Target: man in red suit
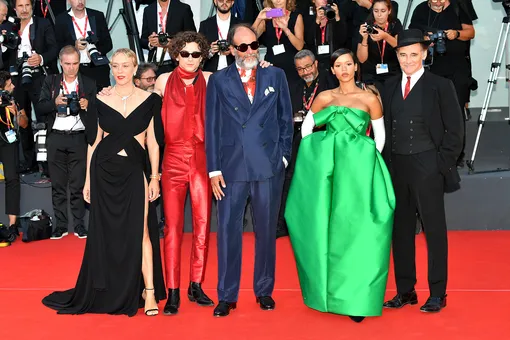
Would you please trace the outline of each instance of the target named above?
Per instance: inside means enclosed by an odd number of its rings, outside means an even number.
[[[161,116],[161,125],[164,130],[157,133],[164,141],[165,146],[162,164],[162,192],[164,197],[165,235],[164,239],[166,282],[168,289],[168,299],[164,309],[164,315],[176,314],[180,305],[180,258],[184,221],[184,209],[186,197],[189,188],[192,206],[193,241],[190,263],[190,284],[187,292],[189,300],[203,306],[214,306],[213,301],[202,291],[201,284],[204,279],[209,238],[212,194],[207,171],[204,140],[205,136],[204,129],[206,84],[210,74],[201,70],[202,61],[207,58],[210,46],[204,37],[194,32],[188,31],[177,34],[172,41],[170,52],[173,58],[178,62],[178,66],[173,72],[165,73],[158,77],[154,91],[163,97]]]

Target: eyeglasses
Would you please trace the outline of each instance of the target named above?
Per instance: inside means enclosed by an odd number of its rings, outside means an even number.
[[[192,56],[192,58],[197,59],[201,57],[202,55],[202,53],[197,51],[193,52],[189,53],[191,52],[186,51],[182,50],[184,51],[180,51],[179,54],[182,58],[189,58],[189,56]]]
[[[156,80],[156,77],[148,77],[144,78],[139,78],[142,80],[146,80],[148,82],[152,82]]]
[[[239,45],[233,45],[238,51],[242,52],[246,52],[248,49],[249,46],[252,50],[257,50],[259,47],[260,46],[258,41],[254,41],[249,44],[243,43]]]
[[[305,72],[311,70],[314,65],[312,64],[308,64],[310,65],[305,65],[305,66],[301,68],[297,67],[296,69],[298,73]]]

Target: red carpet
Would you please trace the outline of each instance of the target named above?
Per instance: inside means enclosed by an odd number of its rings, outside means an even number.
[[[144,340],[177,339],[418,339],[510,339],[510,231],[486,231],[482,232],[449,232],[450,265],[448,291],[448,306],[439,314],[424,314],[419,312],[419,307],[428,297],[426,270],[425,244],[423,234],[417,237],[418,292],[420,304],[395,311],[385,311],[382,317],[369,318],[357,325],[344,316],[321,313],[307,308],[302,302],[292,250],[288,237],[278,240],[275,298],[277,306],[275,311],[262,311],[257,307],[252,290],[254,251],[254,236],[249,233],[244,236],[243,274],[238,308],[229,317],[219,319],[212,316],[212,308],[197,306],[188,302],[184,293],[179,315],[170,317],[161,315],[151,318],[144,316],[142,310],[134,317],[99,315],[61,316],[41,304],[41,299],[51,291],[71,288],[75,283],[81,262],[85,241],[70,235],[59,241],[49,240],[26,244],[18,240],[11,247],[0,249],[2,270],[0,276],[0,339],[139,339]],[[207,279],[203,285],[207,292],[216,302],[216,234],[212,235]],[[182,287],[187,287],[188,259],[190,243],[190,233],[184,237]],[[392,297],[395,293],[393,274],[391,273],[386,297]]]

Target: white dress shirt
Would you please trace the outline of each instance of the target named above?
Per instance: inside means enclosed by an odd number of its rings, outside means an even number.
[[[226,20],[221,20],[217,14],[216,16],[217,26],[219,30],[218,36],[220,41],[221,40],[226,40],[227,38],[228,33],[230,25],[231,15],[228,16],[230,17]],[[227,67],[228,65],[227,60],[227,56],[223,55],[222,55],[218,51],[219,58],[217,71]]]
[[[81,120],[79,115],[75,116],[70,115],[66,117],[60,117],[56,116],[52,129],[56,130],[65,131],[77,131],[86,130]],[[75,81],[71,83],[64,82],[69,93],[77,90],[78,81],[76,78]],[[60,95],[63,91],[61,88]]]
[[[166,32],[166,25],[168,13],[169,5],[168,6],[166,12],[163,12],[159,2],[157,2],[157,12],[158,14],[156,19],[158,24],[158,32],[155,33],[157,33],[162,32],[160,31]],[[162,48],[158,47],[156,51],[156,61],[159,62],[161,58],[161,56],[164,50],[164,48]],[[163,61],[167,61],[172,59],[171,58],[168,52],[166,52],[164,56]],[[163,15],[163,17],[162,22],[164,26],[162,27],[160,19],[161,15]],[[149,43],[149,47],[151,47],[150,45]],[[168,44],[167,47],[169,46]]]
[[[76,17],[72,10],[68,13],[73,19],[74,17],[75,23],[73,20],[73,26],[76,37],[76,39],[84,39],[88,36],[87,32],[92,30],[90,25],[90,21],[85,19],[88,17],[86,10],[85,11],[85,16],[81,19]],[[85,50],[80,50],[80,63],[90,63],[91,61],[88,54],[87,49],[83,49]],[[84,26],[87,21],[87,27]],[[82,35],[83,32],[85,36]],[[94,45],[90,44],[92,46]]]
[[[410,89],[411,91],[414,86],[422,76],[424,73],[424,69],[423,67],[410,76],[411,77],[410,82]],[[403,72],[402,75],[401,87],[402,89],[402,95],[406,94],[405,93],[405,88],[407,83],[407,79],[408,75]]]
[[[21,39],[20,43],[18,47],[18,58],[22,57],[24,52],[26,52],[29,57],[33,54],[32,51],[32,46],[30,40],[30,28],[33,23],[33,18],[31,18],[29,22],[21,33],[20,39],[21,37]],[[42,55],[40,55],[41,59],[40,67],[44,65],[44,61]]]

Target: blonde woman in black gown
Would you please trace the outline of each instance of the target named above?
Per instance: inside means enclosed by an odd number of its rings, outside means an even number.
[[[59,314],[105,313],[135,315],[139,307],[143,306],[146,315],[153,316],[158,314],[157,301],[166,298],[161,265],[157,220],[153,201],[159,197],[159,149],[154,130],[154,116],[162,109],[160,96],[135,88],[132,79],[137,69],[137,58],[133,51],[119,48],[112,56],[111,67],[116,84],[113,90],[114,96],[98,96],[95,107],[89,109],[87,121],[98,130],[87,133],[97,133],[95,141],[88,149],[86,182],[84,189],[84,198],[90,205],[89,233],[81,268],[75,288],[62,292],[55,292],[44,298],[43,302],[47,307],[57,310]]]

